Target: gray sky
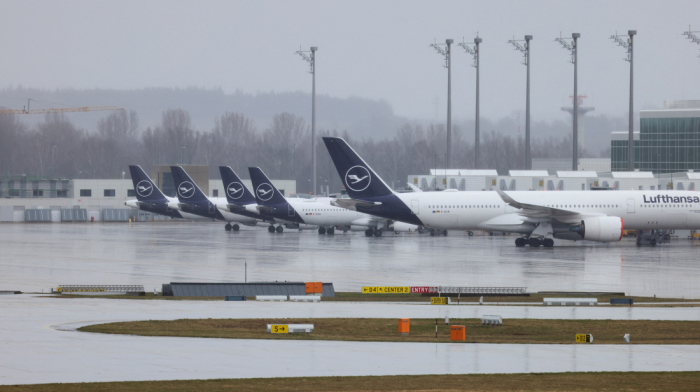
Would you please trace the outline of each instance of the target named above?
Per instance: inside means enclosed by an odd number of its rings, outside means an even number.
[[[662,107],[664,100],[700,99],[700,45],[690,43],[682,34],[691,23],[700,31],[700,1],[344,1],[75,1],[2,1],[0,33],[3,37],[0,87],[74,88],[221,87],[227,92],[290,91],[311,91],[308,67],[293,51],[318,45],[317,93],[340,97],[356,96],[389,101],[398,116],[435,120],[436,106],[440,122],[445,118],[447,73],[440,56],[429,45],[435,39],[442,43],[447,38],[472,41],[477,31],[482,38],[482,116],[497,118],[525,110],[525,70],[520,53],[513,50],[506,40],[532,33],[532,111],[534,120],[566,119],[568,115],[559,110],[573,93],[573,65],[568,63],[569,55],[553,38],[579,31],[579,93],[588,95],[585,106],[595,106],[597,114],[625,115],[628,107],[629,64],[622,60],[627,53],[608,39],[611,34],[635,28],[635,109]],[[456,119],[473,118],[475,70],[470,66],[472,58],[455,45],[453,56],[453,112]]]

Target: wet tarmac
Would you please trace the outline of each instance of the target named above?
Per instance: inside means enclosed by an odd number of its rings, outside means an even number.
[[[613,291],[636,295],[671,297],[700,298],[700,257],[700,242],[681,239],[655,247],[636,247],[633,238],[610,244],[586,242],[555,241],[555,248],[515,248],[513,236],[468,236],[461,232],[452,232],[446,237],[411,234],[387,235],[380,238],[368,238],[361,232],[320,236],[314,231],[287,230],[281,234],[269,234],[265,228],[242,228],[240,232],[225,232],[221,223],[163,222],[159,223],[31,224],[0,224],[0,290],[45,291],[60,284],[143,284],[149,291],[169,282],[197,282],[244,281],[246,261],[248,281],[314,281],[333,282],[337,291],[357,291],[363,286],[404,285],[525,286],[530,291]]]
[[[320,236],[314,231],[269,234],[265,228],[244,228],[239,232],[225,232],[221,223],[166,222],[138,224],[0,224],[0,290],[46,291],[61,284],[142,284],[149,291],[169,282],[199,282],[244,281],[246,261],[248,281],[333,281],[336,291],[359,291],[362,286],[397,285],[525,286],[530,291],[611,291],[650,296],[700,298],[698,244],[684,239],[653,248],[636,246],[633,239],[611,244],[557,241],[553,249],[515,248],[513,236],[469,236],[457,231],[446,237],[406,234],[367,238],[362,232]],[[486,313],[511,318],[532,318],[700,320],[699,308],[492,306],[432,306],[424,304],[354,303],[327,302],[318,304],[284,303],[119,300],[95,298],[61,299],[28,295],[0,295],[0,384],[253,377],[593,371],[663,371],[700,370],[700,345],[626,345],[596,345],[455,344],[240,340],[123,336],[79,333],[75,327],[101,322],[152,319],[204,318],[359,317],[445,317],[476,317]]]
[[[0,384],[231,378],[374,375],[610,371],[700,371],[700,345],[632,345],[623,343],[621,335],[619,345],[589,345],[414,343],[248,340],[124,336],[87,333],[75,331],[78,326],[111,321],[193,318],[362,317],[434,317],[436,312],[448,310],[444,306],[361,303],[281,303],[189,301],[122,300],[95,298],[61,299],[24,295],[0,296],[0,348]],[[472,306],[449,310],[464,318],[489,313],[503,314],[505,323],[511,317],[536,316],[543,318],[614,318],[629,319],[648,318],[698,320],[698,312],[692,308],[656,309],[646,308],[547,308]]]

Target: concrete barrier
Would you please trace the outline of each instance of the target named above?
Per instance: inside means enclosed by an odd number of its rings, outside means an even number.
[[[597,298],[544,298],[543,304],[547,306],[593,306],[597,305],[598,301]]]
[[[481,321],[483,325],[502,325],[502,317],[499,315],[482,315],[481,317]]]
[[[306,295],[300,296],[294,295],[296,296],[290,295],[289,297],[289,301],[294,302],[320,302],[321,300],[321,296],[311,295]]]
[[[279,295],[259,295],[257,296],[256,297],[256,301],[267,301],[280,302],[287,301],[288,297],[287,296]]]

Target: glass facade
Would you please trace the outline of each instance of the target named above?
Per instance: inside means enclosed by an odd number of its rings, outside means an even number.
[[[699,117],[667,118],[640,118],[639,140],[635,140],[634,158],[635,169],[642,171],[651,171],[655,173],[663,173],[684,172],[690,170],[700,170],[700,115]],[[628,171],[628,140],[611,140],[611,171]]]

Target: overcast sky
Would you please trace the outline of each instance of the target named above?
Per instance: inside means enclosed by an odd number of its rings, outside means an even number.
[[[522,57],[506,42],[514,36],[521,40],[525,34],[533,34],[531,67],[532,113],[535,120],[567,119],[561,108],[573,92],[573,65],[567,62],[571,56],[553,38],[579,31],[579,93],[588,95],[584,105],[596,107],[595,113],[625,116],[628,109],[629,64],[623,60],[626,51],[608,39],[611,34],[635,28],[635,109],[662,107],[664,100],[700,99],[700,47],[681,36],[691,23],[700,31],[700,1],[360,1],[92,1],[0,1],[0,35],[4,36],[0,59],[0,87],[74,88],[221,87],[225,92],[310,91],[311,79],[307,65],[294,51],[317,45],[317,93],[340,97],[356,96],[389,101],[397,115],[423,119],[445,119],[447,74],[442,58],[428,45],[436,39],[472,42],[477,32],[481,38],[481,115],[495,119],[525,110],[525,65],[521,65]],[[453,112],[456,119],[473,118],[475,74],[471,56],[455,45],[453,51]]]

